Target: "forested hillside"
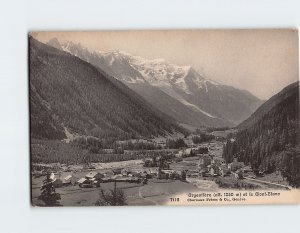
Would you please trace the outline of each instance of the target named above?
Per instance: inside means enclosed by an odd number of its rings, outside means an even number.
[[[250,118],[254,116],[255,118],[246,120],[246,123],[242,123],[242,129],[237,134],[235,140],[228,140],[224,149],[223,155],[227,162],[231,162],[235,156],[239,160],[251,165],[255,171],[263,171],[268,172],[281,171],[282,175],[288,180],[291,185],[298,187],[300,186],[300,157],[299,134],[299,81],[284,89],[268,101],[259,109],[259,113],[255,113]],[[266,109],[262,108],[266,105]]]
[[[237,128],[241,129],[248,128],[253,125],[258,121],[267,113],[274,107],[281,102],[284,101],[285,98],[288,98],[293,90],[297,89],[298,86],[299,88],[299,83],[297,82],[291,84],[286,87],[281,91],[272,97],[258,108],[250,117],[237,126]]]
[[[47,45],[41,43],[30,37],[29,41],[30,96],[31,138],[44,139],[61,139],[66,138],[68,133],[80,135],[90,135],[107,140],[117,140],[130,138],[147,137],[151,137],[182,130],[173,119],[165,115],[157,110],[149,104],[140,96],[135,93],[119,81],[111,78],[90,64],[74,56]]]

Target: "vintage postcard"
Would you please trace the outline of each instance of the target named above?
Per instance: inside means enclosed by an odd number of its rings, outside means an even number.
[[[248,204],[296,204],[300,202],[299,90],[299,74],[298,31],[294,29],[263,29],[257,30],[205,30],[85,31],[42,31],[30,32],[28,38],[30,129],[31,198],[32,206],[126,206],[163,205],[225,205]]]

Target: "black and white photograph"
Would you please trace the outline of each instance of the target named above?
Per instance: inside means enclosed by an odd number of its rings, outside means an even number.
[[[261,204],[271,202],[261,197],[269,196],[274,203],[297,203],[299,199],[300,176],[298,30],[293,29],[267,29],[263,30],[202,30],[120,31],[32,31],[28,36],[30,131],[31,202],[33,206],[144,206],[148,205]],[[283,200],[279,196],[291,195]]]
[[[229,0],[153,0],[149,1],[129,0],[91,0],[81,1],[59,0],[1,1],[0,106],[1,184],[0,233],[82,233],[86,232],[123,233],[183,233],[187,232],[224,233],[298,233],[300,208],[299,50],[300,2],[296,0],[253,0],[249,1]]]

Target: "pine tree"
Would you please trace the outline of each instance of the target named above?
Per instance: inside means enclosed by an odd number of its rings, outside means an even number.
[[[55,189],[53,185],[52,181],[50,177],[50,173],[48,173],[45,179],[44,181],[43,179],[43,184],[41,188],[41,193],[38,199],[42,200],[45,204],[47,206],[58,206],[60,205],[59,201],[61,198],[59,193],[56,193]]]
[[[181,176],[181,180],[183,181],[186,181],[186,173],[183,169]]]
[[[99,198],[96,202],[95,205],[98,206],[122,206],[127,205],[126,200],[126,198],[125,194],[122,189],[120,189],[116,188],[116,183],[115,181],[114,189],[112,189],[108,191],[105,192],[105,191],[101,189],[100,191]]]

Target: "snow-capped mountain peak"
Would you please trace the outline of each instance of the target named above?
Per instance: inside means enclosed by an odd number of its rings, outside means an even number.
[[[61,45],[61,49],[78,57],[92,64],[122,82],[142,96],[161,111],[183,123],[193,125],[198,127],[202,125],[233,125],[240,122],[250,115],[257,107],[262,102],[254,96],[241,90],[215,82],[205,78],[190,66],[182,66],[173,64],[161,58],[149,59],[134,55],[128,53],[120,50],[103,51],[95,50],[89,50],[81,45],[70,42],[66,42]],[[53,39],[51,46],[55,46],[59,48],[57,41]]]
[[[122,73],[118,72],[118,75],[113,75],[117,78],[124,82],[133,83],[137,82],[138,83],[147,82],[153,86],[172,87],[179,89],[188,94],[192,94],[186,80],[189,79],[194,85],[195,87],[208,89],[204,82],[204,78],[199,75],[191,66],[181,66],[170,63],[162,58],[150,59],[146,59],[140,56],[132,55],[127,52],[121,50],[101,51],[90,51],[79,43],[75,43],[71,41],[67,41],[61,45],[63,50],[83,59],[91,63],[91,55],[95,56],[105,61],[106,65],[109,66],[113,73],[121,69]],[[135,70],[133,76],[131,71],[127,68]],[[126,70],[123,69],[127,66]]]

